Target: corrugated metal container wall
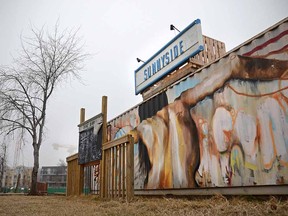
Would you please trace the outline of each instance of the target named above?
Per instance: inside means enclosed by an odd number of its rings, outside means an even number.
[[[181,80],[174,84],[164,92],[142,103],[109,122],[109,139],[114,139],[131,132],[137,142],[134,147],[135,165],[135,189],[142,189],[185,188],[204,187],[218,187],[288,184],[288,72],[288,18],[229,52],[224,57],[205,67],[200,69],[196,73]]]

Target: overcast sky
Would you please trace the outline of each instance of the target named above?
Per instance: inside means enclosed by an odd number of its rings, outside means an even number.
[[[85,42],[85,50],[93,56],[86,63],[85,69],[82,73],[84,85],[74,81],[64,84],[57,88],[49,104],[48,111],[47,128],[44,142],[40,150],[40,166],[57,165],[59,159],[66,160],[67,156],[78,151],[78,135],[79,111],[81,107],[86,108],[86,118],[90,118],[101,112],[101,99],[103,95],[108,96],[108,121],[142,101],[141,96],[134,96],[134,70],[141,66],[136,60],[136,56],[145,61],[160,49],[178,33],[170,30],[170,24],[174,24],[178,29],[182,30],[197,18],[201,20],[203,34],[226,43],[226,51],[228,51],[281,20],[287,16],[288,0],[220,0],[216,1],[200,0],[179,0],[175,1],[159,0],[113,0],[107,1],[97,0],[0,0],[0,65],[9,65],[12,61],[12,56],[17,57],[17,53],[20,49],[20,34],[28,35],[30,24],[40,28],[44,25],[49,28],[53,27],[59,18],[61,28],[80,28],[79,34]],[[33,166],[31,143],[27,143],[21,151],[18,165]],[[9,166],[13,165],[15,146],[9,145]]]

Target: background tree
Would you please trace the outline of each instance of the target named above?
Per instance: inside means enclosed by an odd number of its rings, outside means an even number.
[[[2,192],[2,187],[4,175],[5,172],[7,167],[7,142],[6,144],[5,139],[3,139],[2,141],[1,139],[0,148],[0,192]]]
[[[30,138],[33,148],[33,153],[34,161],[32,175],[32,180],[30,193],[33,195],[37,194],[37,177],[39,165],[39,150],[42,144],[47,110],[47,104],[57,85],[62,82],[68,79],[75,78],[80,79],[79,73],[83,67],[83,62],[86,58],[87,54],[83,52],[83,45],[80,38],[77,36],[78,30],[66,30],[59,32],[58,22],[51,34],[48,30],[31,27],[31,37],[21,37],[22,46],[21,53],[12,66],[8,67],[2,67],[0,70],[0,125],[2,133],[8,134],[23,130]]]
[[[66,167],[67,165],[67,164],[63,159],[59,159],[58,164],[57,165],[62,167]]]

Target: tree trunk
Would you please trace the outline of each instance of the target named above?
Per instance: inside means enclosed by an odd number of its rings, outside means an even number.
[[[38,195],[37,184],[37,180],[39,165],[39,148],[37,144],[33,144],[33,149],[34,149],[33,153],[34,159],[34,164],[32,172],[32,179],[30,191],[30,195]]]
[[[5,161],[4,157],[5,156],[1,157],[0,158],[0,164],[1,162],[0,167],[0,192],[2,192],[2,185],[3,183],[2,182],[4,174],[4,159]]]
[[[4,191],[3,190],[2,185],[3,187],[3,179],[4,181],[4,188],[5,186],[6,181],[4,179],[4,175],[6,167],[6,158],[7,148],[5,143],[4,145],[3,150],[3,154],[4,155],[0,156],[0,164],[1,162],[0,167],[0,192]]]
[[[15,186],[14,193],[15,193],[19,192],[18,191],[19,184],[21,175],[20,172],[17,177],[16,188]]]

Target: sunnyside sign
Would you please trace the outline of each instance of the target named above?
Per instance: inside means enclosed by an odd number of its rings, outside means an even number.
[[[201,20],[197,19],[182,31],[161,49],[135,71],[135,93],[136,95],[140,93],[148,87],[152,85],[166,75],[167,75],[186,62],[189,58],[194,56],[203,50],[204,50],[202,34],[201,25]]]

